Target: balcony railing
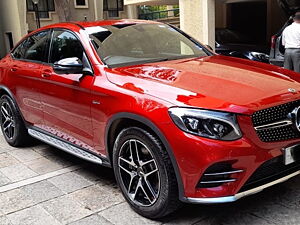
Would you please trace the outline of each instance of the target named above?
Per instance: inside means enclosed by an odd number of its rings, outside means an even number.
[[[147,13],[143,13],[139,14],[139,19],[150,20],[157,20],[167,18],[179,17],[179,8],[174,9],[168,10],[156,11]]]

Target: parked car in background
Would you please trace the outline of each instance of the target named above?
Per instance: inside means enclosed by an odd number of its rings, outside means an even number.
[[[12,146],[23,146],[35,138],[89,161],[113,168],[117,182],[128,204],[139,214],[154,219],[166,216],[179,208],[182,202],[201,204],[229,203],[258,192],[300,174],[299,146],[300,138],[300,79],[297,73],[268,64],[215,54],[183,32],[171,26],[153,21],[125,20],[62,23],[44,27],[26,36],[0,63],[0,115],[1,127],[5,140]],[[93,199],[101,200],[95,193]],[[98,167],[97,173],[104,172]]]
[[[278,2],[289,18],[283,26],[276,34],[271,37],[270,60],[270,63],[278,66],[283,67],[284,63],[284,55],[285,49],[283,45],[282,44],[282,34],[285,28],[291,24],[293,23],[293,18],[294,14],[298,11],[300,11],[300,4],[299,0],[278,0]]]
[[[256,61],[260,62],[269,63],[269,56],[266,54],[268,50],[265,46],[256,45],[251,39],[244,35],[236,31],[235,31],[228,29],[216,29],[216,51],[218,54],[235,57]]]

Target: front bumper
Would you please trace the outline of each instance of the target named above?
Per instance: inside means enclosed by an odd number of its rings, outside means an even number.
[[[227,142],[207,139],[184,133],[171,123],[163,127],[167,130],[162,129],[166,135],[174,154],[179,170],[183,186],[181,193],[180,199],[185,202],[207,204],[232,202],[249,195],[254,194],[278,183],[283,182],[300,173],[300,167],[294,168],[279,176],[274,176],[266,182],[258,182],[253,185],[248,183],[253,175],[267,162],[283,156],[282,149],[299,143],[300,139],[295,139],[287,141],[267,143],[261,141],[253,127],[251,117],[247,116],[239,116],[238,118],[241,129],[243,133],[243,137],[239,140]],[[219,186],[211,187],[204,187],[199,186],[199,182],[208,169],[215,164],[224,162],[229,162],[232,166],[232,170],[244,171],[231,177],[235,180],[234,182],[224,183]],[[264,177],[264,172],[261,176]]]
[[[274,181],[258,187],[242,192],[232,196],[221,197],[211,198],[192,198],[186,197],[182,198],[182,201],[187,203],[198,204],[214,204],[227,203],[234,202],[244,197],[255,194],[262,191],[267,188],[272,186],[286,181],[300,174],[300,170],[296,172],[295,172],[284,177],[276,180]]]

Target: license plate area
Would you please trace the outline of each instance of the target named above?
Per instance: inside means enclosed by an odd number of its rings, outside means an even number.
[[[284,163],[285,165],[289,165],[298,161],[300,161],[300,144],[296,144],[298,145],[291,146],[283,149]]]

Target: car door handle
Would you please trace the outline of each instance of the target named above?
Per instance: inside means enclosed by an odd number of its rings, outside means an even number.
[[[15,72],[19,69],[17,67],[13,67],[9,70],[11,70],[11,72]]]
[[[43,72],[42,77],[45,78],[51,77],[51,74],[49,73],[44,73]]]

